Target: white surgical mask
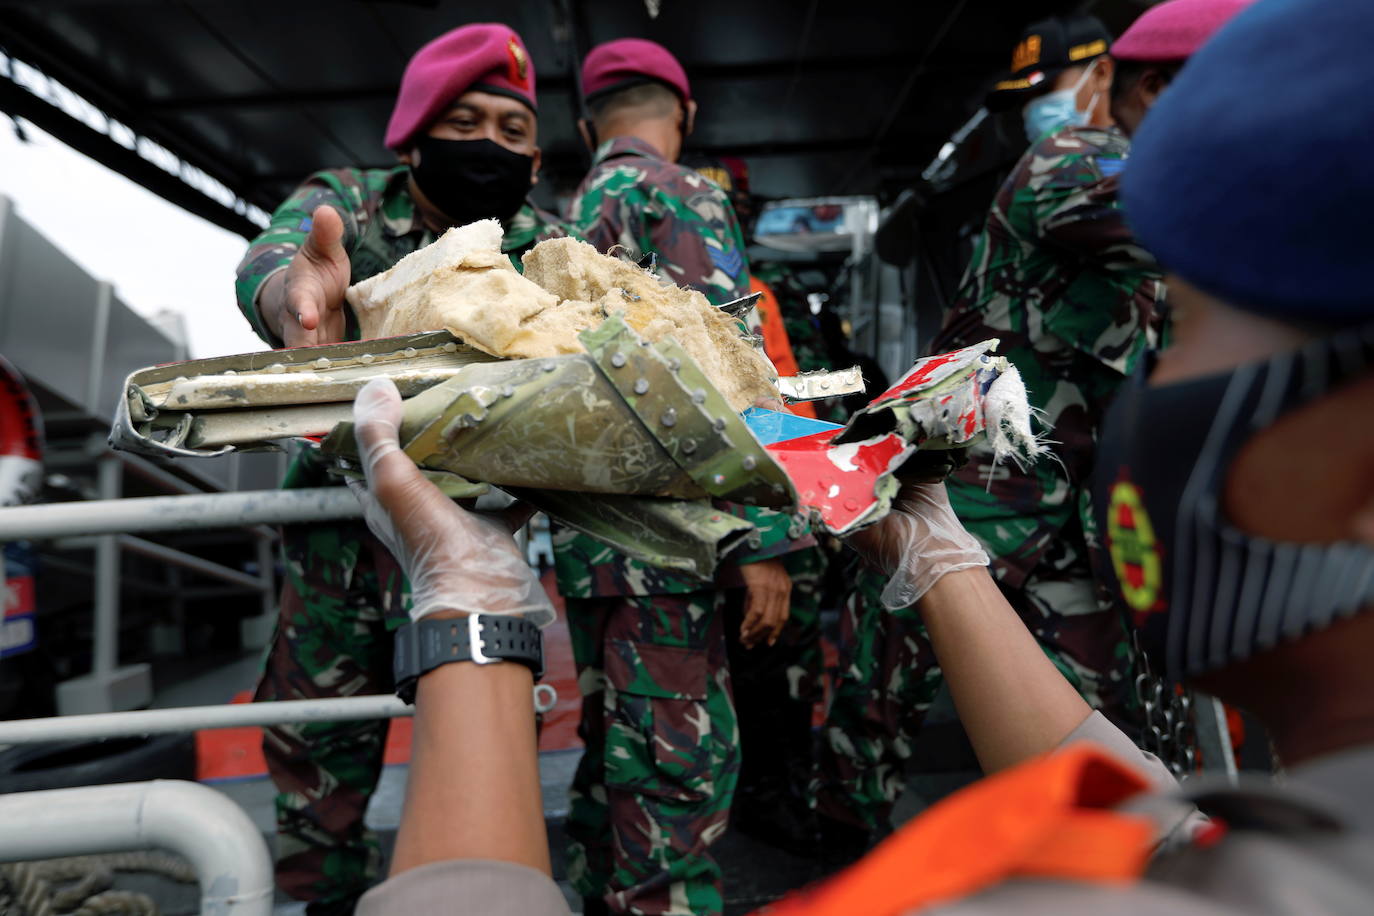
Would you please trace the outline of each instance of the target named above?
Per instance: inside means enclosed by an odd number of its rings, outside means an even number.
[[[1073,87],[1050,92],[1027,103],[1023,109],[1023,122],[1028,139],[1034,143],[1047,134],[1068,126],[1080,126],[1087,123],[1097,102],[1100,90],[1094,91],[1085,110],[1078,109],[1076,103],[1078,93],[1097,66],[1099,57],[1087,68]]]

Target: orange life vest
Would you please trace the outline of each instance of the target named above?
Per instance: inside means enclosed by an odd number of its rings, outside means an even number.
[[[765,352],[781,376],[796,376],[799,370],[787,333],[780,307],[772,290],[755,276],[750,275],[750,292],[762,294],[756,309],[761,328]],[[808,402],[798,402],[788,406],[792,413],[816,419],[814,407]]]
[[[931,905],[965,898],[1010,878],[1035,877],[1079,881],[1128,883],[1140,878],[1154,847],[1155,827],[1148,819],[1112,810],[1117,804],[1149,788],[1144,777],[1100,750],[1081,745],[1035,759],[985,779],[944,800],[904,826],[849,869],[822,884],[800,891],[758,912],[757,916],[902,916]]]

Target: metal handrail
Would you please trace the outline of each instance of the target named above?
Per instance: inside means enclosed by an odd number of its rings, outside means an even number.
[[[414,715],[414,708],[393,695],[369,695],[354,697],[246,703],[64,716],[14,720],[0,722],[0,745],[70,740],[82,740],[251,726],[269,726],[293,723],[325,722],[407,717]],[[557,701],[557,693],[550,684],[538,684],[532,693],[536,712],[549,712]]]

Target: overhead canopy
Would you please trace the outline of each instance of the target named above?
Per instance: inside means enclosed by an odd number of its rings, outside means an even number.
[[[907,0],[889,3],[858,0],[411,0],[0,0],[0,42],[11,71],[0,83],[0,110],[23,117],[189,209],[247,236],[256,232],[254,207],[269,212],[307,173],[327,166],[388,164],[393,158],[380,141],[408,55],[429,39],[465,21],[505,21],[522,34],[537,68],[545,201],[576,184],[588,162],[577,135],[574,69],[590,45],[630,35],[659,40],[683,60],[701,108],[690,150],[746,157],[756,193],[771,197],[893,192],[913,180],[950,134],[979,106],[984,89],[1002,67],[1020,29],[1034,18],[1083,6],[1070,0]],[[1142,4],[1113,0],[1095,10],[1117,29],[1138,12]],[[44,78],[57,81],[118,122],[105,125]],[[185,183],[186,176],[219,196],[217,201]]]

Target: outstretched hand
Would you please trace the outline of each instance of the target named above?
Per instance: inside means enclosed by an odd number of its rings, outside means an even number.
[[[354,404],[355,435],[368,486],[355,481],[350,485],[363,505],[368,526],[395,556],[411,582],[412,620],[442,611],[523,615],[542,627],[556,616],[550,600],[512,536],[509,518],[470,512],[457,505],[426,478],[402,450],[398,439],[403,407],[398,389],[389,378],[374,378],[359,392]]]
[[[882,604],[890,610],[905,607],[918,600],[947,572],[990,564],[984,547],[962,526],[950,505],[944,482],[905,482],[893,502],[890,512],[881,521],[849,536],[845,541],[890,578],[881,596]]]
[[[342,242],[344,227],[338,212],[331,206],[321,205],[312,212],[310,232],[284,272],[283,285],[277,303],[277,329],[286,347],[295,347],[342,342],[346,335],[345,292],[351,279],[351,266]]]

